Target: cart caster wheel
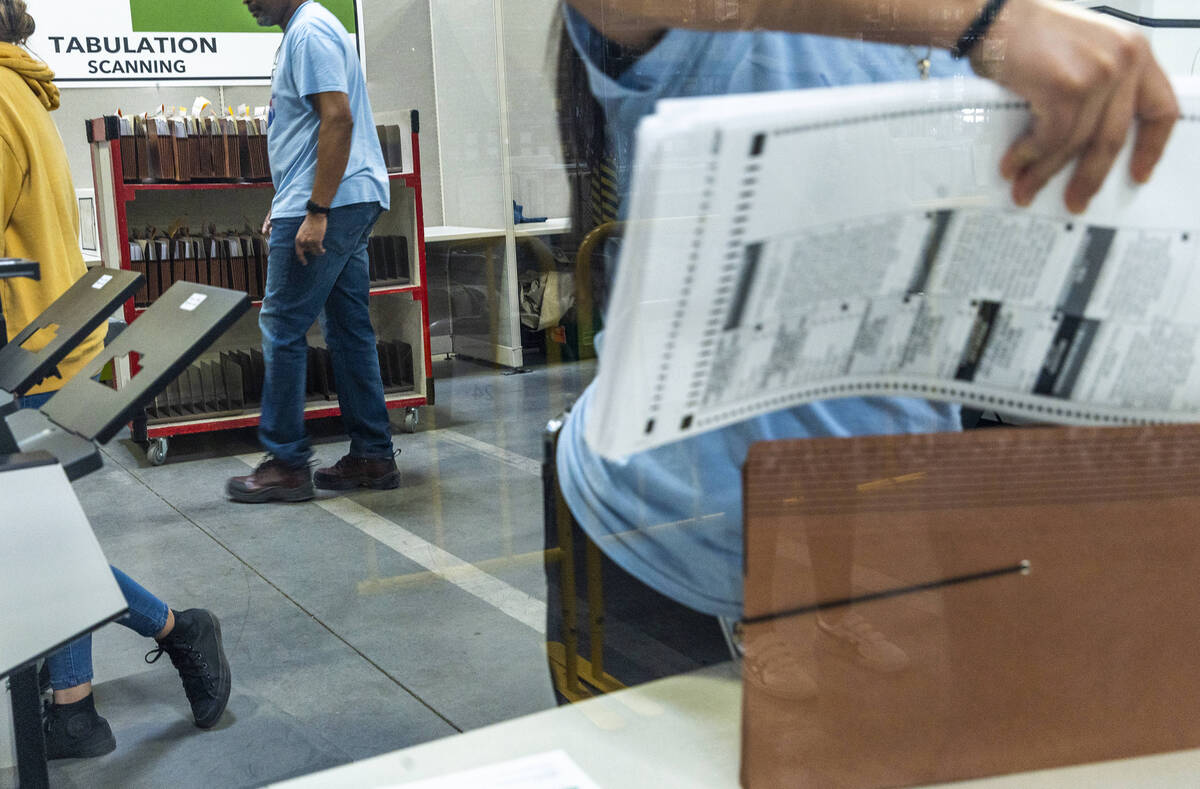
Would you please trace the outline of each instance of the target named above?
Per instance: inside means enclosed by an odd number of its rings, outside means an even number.
[[[404,416],[403,427],[404,431],[408,433],[415,433],[419,418],[417,409],[413,408],[407,408]]]
[[[164,463],[167,455],[168,447],[168,440],[165,438],[156,438],[149,441],[146,451],[147,460],[154,466],[159,466]]]

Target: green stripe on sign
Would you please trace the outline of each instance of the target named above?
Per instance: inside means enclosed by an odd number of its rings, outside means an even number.
[[[129,0],[133,31],[137,33],[188,33],[196,35],[223,33],[278,32],[278,28],[264,28],[259,26],[241,0],[206,0],[202,3],[195,0]],[[356,33],[355,0],[321,0],[320,4],[324,6],[338,18],[351,34]]]

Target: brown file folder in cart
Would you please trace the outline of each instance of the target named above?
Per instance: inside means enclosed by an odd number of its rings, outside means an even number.
[[[1138,428],[1041,428],[985,430],[968,433],[770,442],[753,447],[745,468],[745,560],[743,780],[748,787],[877,787],[933,783],[1200,747],[1200,669],[1200,425]]]

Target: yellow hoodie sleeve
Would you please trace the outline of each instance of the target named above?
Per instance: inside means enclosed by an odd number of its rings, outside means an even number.
[[[9,224],[23,189],[28,173],[26,168],[21,164],[7,141],[0,137],[0,219],[4,220],[0,228],[0,257],[8,257],[7,234],[3,231]],[[17,296],[16,280],[0,279],[0,313],[6,322],[7,336],[0,339],[6,342],[18,333],[36,314],[29,314],[29,309]]]
[[[28,173],[27,169],[23,166],[7,141],[0,139],[0,216],[3,220],[0,228],[8,226],[25,183]],[[0,258],[7,255],[5,235],[0,231]]]

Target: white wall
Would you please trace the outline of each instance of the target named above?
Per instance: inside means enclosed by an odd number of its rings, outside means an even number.
[[[509,113],[510,148],[514,199],[525,207],[526,216],[565,217],[569,211],[569,193],[562,162],[557,129],[555,81],[557,64],[558,29],[556,15],[559,0],[524,0],[519,4],[505,4],[503,20]]]
[[[501,160],[501,141],[496,24],[493,0],[431,0],[431,23],[438,116],[438,135],[442,158],[441,172],[446,224],[473,227],[502,228],[505,222]]]

